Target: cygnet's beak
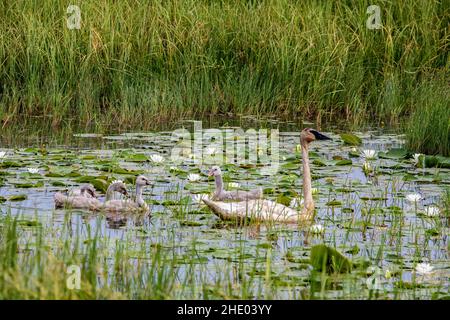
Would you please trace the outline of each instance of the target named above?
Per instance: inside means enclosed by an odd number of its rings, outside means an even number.
[[[318,140],[332,140],[332,139],[315,130],[310,130],[311,133],[314,134],[315,138]]]

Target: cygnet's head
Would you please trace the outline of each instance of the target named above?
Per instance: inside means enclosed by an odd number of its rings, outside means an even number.
[[[208,173],[208,176],[220,176],[222,174],[221,170],[219,166],[215,166],[211,167],[211,168]]]

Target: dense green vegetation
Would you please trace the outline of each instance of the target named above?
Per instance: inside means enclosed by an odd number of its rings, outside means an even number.
[[[449,106],[450,96],[447,84],[445,86],[435,83],[431,85],[418,88],[414,94],[417,98],[417,105],[409,121],[407,131],[407,141],[408,147],[412,150],[419,150],[422,152],[431,154],[438,153],[446,155],[450,155],[450,104]]]
[[[352,134],[329,134],[332,140],[313,143],[310,150],[313,196],[316,210],[312,225],[283,224],[273,221],[256,222],[248,220],[239,225],[222,221],[200,202],[201,197],[211,194],[215,188],[214,180],[206,174],[207,160],[200,166],[186,149],[182,161],[170,159],[174,144],[170,130],[161,133],[148,132],[105,135],[80,134],[62,147],[14,147],[0,150],[0,211],[0,299],[321,299],[448,299],[450,295],[449,278],[450,158],[427,156],[416,159],[405,149],[396,148],[404,138],[393,134],[356,136]],[[301,211],[302,186],[301,151],[297,146],[296,132],[280,140],[280,165],[277,174],[267,175],[260,165],[235,163],[230,158],[222,165],[224,184],[228,190],[263,188],[265,198]],[[102,200],[108,184],[117,179],[127,182],[129,193],[133,193],[135,177],[144,173],[155,184],[144,191],[144,199],[151,208],[151,213],[67,210],[54,208],[54,194],[91,182]],[[80,289],[75,289],[67,284],[73,273],[68,271],[72,265],[80,268]],[[242,141],[239,129],[228,141]],[[213,158],[218,161],[222,153],[218,152]],[[373,145],[377,150],[363,149]],[[156,162],[155,155],[162,157]]]
[[[81,9],[81,29],[69,30],[66,25],[68,3],[45,0],[0,1],[0,120],[3,128],[37,120],[60,128],[71,122],[86,125],[105,123],[122,128],[129,126],[148,128],[170,120],[186,117],[201,117],[221,114],[274,115],[280,118],[298,118],[316,121],[345,121],[349,123],[394,124],[403,123],[413,113],[412,126],[423,126],[423,97],[416,92],[427,92],[427,128],[427,132],[411,134],[410,145],[419,151],[448,153],[448,96],[443,98],[442,90],[448,89],[448,40],[449,8],[441,1],[380,1],[382,29],[371,30],[366,27],[368,1],[136,1],[74,1]],[[421,139],[432,133],[433,147]]]

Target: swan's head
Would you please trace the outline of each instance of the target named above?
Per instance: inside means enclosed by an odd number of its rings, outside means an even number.
[[[332,139],[324,135],[318,131],[314,129],[310,128],[306,128],[302,130],[300,136],[301,141],[306,141],[307,143],[311,143],[312,141],[319,140],[330,140]]]
[[[208,176],[220,176],[222,174],[221,170],[219,166],[215,166],[211,167],[211,168],[208,173]]]
[[[88,194],[94,198],[97,198],[96,190],[92,184],[86,184],[88,185],[84,185],[79,189],[81,190],[81,194]]]
[[[112,191],[118,192],[122,194],[127,196],[128,194],[127,189],[125,183],[119,180],[112,182],[110,187]]]
[[[151,185],[151,184],[150,180],[146,177],[142,175],[141,175],[136,178],[136,185],[143,186]]]

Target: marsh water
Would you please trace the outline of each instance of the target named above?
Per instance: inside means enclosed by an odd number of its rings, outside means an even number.
[[[170,267],[165,276],[171,288],[161,298],[201,298],[350,299],[382,298],[397,299],[424,299],[448,297],[450,272],[448,235],[449,229],[448,208],[445,201],[450,184],[450,168],[418,168],[405,150],[403,136],[384,130],[368,130],[352,133],[363,139],[360,146],[347,145],[341,139],[337,128],[321,128],[333,140],[312,142],[309,150],[316,208],[314,223],[323,226],[324,231],[316,233],[305,227],[268,223],[238,225],[222,222],[209,210],[195,201],[195,194],[211,193],[214,189],[214,181],[206,175],[209,166],[218,163],[222,167],[226,187],[250,189],[262,186],[266,198],[289,205],[293,199],[301,196],[302,186],[301,157],[298,145],[300,125],[285,123],[254,123],[237,126],[214,124],[203,125],[202,130],[195,130],[193,123],[187,122],[182,125],[196,137],[180,145],[180,135],[171,131],[98,134],[79,132],[60,142],[48,137],[46,144],[27,142],[11,144],[11,140],[5,138],[0,150],[7,153],[0,161],[0,212],[22,220],[20,244],[29,247],[36,228],[41,228],[45,243],[50,248],[57,247],[61,238],[76,237],[87,246],[94,237],[98,239],[104,264],[96,279],[98,287],[107,286],[114,281],[114,287],[128,298],[146,298],[134,292],[138,286],[146,286],[140,270],[152,264],[157,249],[159,268]],[[93,183],[99,192],[111,180],[122,179],[133,191],[133,178],[138,174],[145,174],[155,184],[144,191],[144,198],[151,208],[151,214],[114,215],[74,210],[55,210],[53,200],[55,192],[69,190],[87,182]],[[323,243],[340,251],[356,266],[350,274],[327,274],[315,271],[309,262],[310,248]],[[267,128],[267,143],[255,149],[258,157],[266,156],[265,161],[238,163],[219,147],[228,143],[233,148],[246,147],[245,132],[252,133]],[[273,160],[275,142],[271,142],[271,129],[279,129],[279,159]],[[434,270],[426,274],[415,272],[418,263],[429,263]],[[125,270],[118,271],[114,261],[119,253],[129,266]],[[438,216],[430,217],[425,213],[430,206],[441,208]],[[363,152],[366,148],[377,151],[373,159],[365,159]],[[406,195],[420,193],[421,199],[415,203],[407,200]],[[127,279],[134,279],[135,283],[119,286],[121,274]],[[173,150],[181,146],[180,158],[173,159]],[[195,143],[204,156],[200,160],[195,154]],[[190,174],[199,174],[199,181],[189,181]],[[162,162],[151,160],[156,153],[164,158]],[[276,170],[263,171],[276,161]],[[37,168],[39,172],[29,173],[29,168]],[[219,132],[224,140],[216,139]],[[370,168],[363,169],[365,161]],[[251,150],[243,153],[249,156]]]

